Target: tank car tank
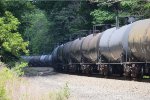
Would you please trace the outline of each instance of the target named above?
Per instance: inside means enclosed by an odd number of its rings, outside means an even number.
[[[128,40],[129,48],[131,51],[133,55],[134,56],[140,61],[150,61],[150,47],[149,49],[150,45],[150,19],[145,19],[147,20],[141,20],[134,23],[132,25],[129,32],[129,38]]]
[[[64,60],[63,58],[64,64],[69,64],[70,62],[70,54],[71,48],[70,50],[72,43],[72,41],[65,43],[63,47],[63,54]]]
[[[71,49],[70,53],[71,52],[70,56],[71,56],[72,63],[80,63],[81,61],[81,56],[82,58],[81,51],[81,47],[82,41],[86,38],[82,37],[83,38],[79,38],[73,41],[70,49]]]

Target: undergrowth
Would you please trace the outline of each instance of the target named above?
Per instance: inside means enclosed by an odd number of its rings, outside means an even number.
[[[67,100],[69,98],[70,94],[69,87],[68,88],[68,83],[65,84],[65,86],[63,86],[63,88],[58,91],[55,91],[51,92],[51,91],[47,93],[41,93],[40,87],[38,85],[34,86],[31,86],[33,85],[27,82],[29,81],[24,78],[19,76],[23,76],[24,74],[23,70],[21,70],[25,67],[23,66],[27,66],[27,64],[22,62],[20,63],[17,62],[13,68],[11,69],[7,68],[5,64],[1,62],[0,63],[0,100]]]

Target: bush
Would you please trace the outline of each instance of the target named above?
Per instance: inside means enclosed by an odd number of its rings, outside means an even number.
[[[25,62],[16,62],[15,65],[16,66],[12,68],[13,72],[16,72],[14,73],[18,76],[20,76],[24,75],[24,73],[23,68],[27,66],[28,64]]]

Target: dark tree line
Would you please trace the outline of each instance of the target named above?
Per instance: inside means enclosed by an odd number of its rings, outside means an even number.
[[[1,51],[1,52],[6,51],[4,52],[8,52],[13,55],[17,55],[19,54],[23,55],[23,52],[28,53],[27,52],[26,50],[30,50],[29,54],[34,55],[46,54],[51,53],[51,52],[56,45],[61,44],[78,37],[83,36],[90,33],[89,32],[85,30],[91,30],[93,29],[93,25],[98,24],[108,24],[115,25],[115,20],[117,15],[118,16],[120,21],[120,25],[124,25],[125,23],[125,19],[131,16],[135,16],[136,20],[150,17],[150,3],[146,0],[121,0],[123,1],[115,0],[92,0],[86,1],[82,0],[72,1],[43,1],[35,0],[31,1],[21,0],[17,1],[13,0],[9,1],[5,0],[1,0],[0,3],[0,18],[3,18],[7,16],[6,14],[11,14],[9,15],[14,16],[14,21],[16,21],[16,24],[17,28],[9,26],[13,29],[8,31],[11,32],[16,32],[25,40],[21,40],[24,44],[22,47],[19,43],[17,46],[21,48],[17,51],[11,50],[6,46],[10,47],[11,48],[15,46],[13,45],[11,46],[6,43],[5,42],[6,48],[2,50]],[[3,24],[0,19],[0,27],[4,28],[3,26],[4,22]],[[7,33],[1,32],[0,34],[5,34]],[[17,37],[13,41],[17,41]],[[29,47],[28,44],[28,40],[29,42]],[[3,44],[1,44],[1,48],[2,46]],[[23,51],[21,52],[17,52],[19,51]]]

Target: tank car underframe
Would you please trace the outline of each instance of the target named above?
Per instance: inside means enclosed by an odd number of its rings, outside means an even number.
[[[86,59],[82,58],[80,62],[81,63],[73,63],[70,58],[69,63],[64,62],[58,65],[61,66],[62,66],[62,69],[58,68],[60,72],[61,71],[68,73],[68,72],[72,73],[76,73],[80,74],[83,73],[87,75],[90,75],[94,73],[100,74],[106,76],[114,75],[121,76],[125,76],[125,78],[130,78],[134,79],[139,78],[144,76],[142,75],[149,75],[150,73],[150,62],[140,62],[135,58],[134,57],[134,56],[129,57],[126,55],[127,56],[122,56],[122,60],[121,58],[120,62],[112,62],[108,61],[105,57],[101,56],[98,57],[96,63],[92,63],[91,61],[90,64],[87,60],[87,62],[83,61]]]
[[[150,66],[150,62],[146,62],[132,61],[131,58],[127,58],[129,59],[123,57],[121,61],[119,62],[108,62],[104,57],[100,56],[97,61],[97,63],[86,63],[82,61],[80,62],[82,63],[74,63],[70,62],[69,64],[63,65],[65,66],[63,70],[66,72],[83,73],[89,75],[95,73],[102,74],[100,75],[108,76],[113,74],[114,75],[125,76],[125,78],[131,78],[135,79],[140,77],[144,75],[149,75],[150,71],[150,67],[147,66]],[[124,61],[125,60],[127,61]]]
[[[100,68],[98,69],[101,69],[101,66],[104,70],[103,65],[104,67],[105,65],[106,69],[110,69],[107,71],[112,73],[110,74],[113,74],[114,66],[118,65],[122,66],[123,70],[123,71],[120,70],[118,71],[121,76],[122,76],[122,73],[126,78],[129,77],[134,79],[136,78],[143,77],[143,75],[150,75],[150,62],[144,61],[146,62],[138,62],[140,61],[133,56],[129,57],[128,58],[127,53],[124,57],[123,55],[120,61],[121,62],[110,62],[107,60],[102,56],[101,55],[98,59],[98,62],[96,63]],[[112,66],[110,67],[107,66]],[[115,69],[116,71],[116,66]],[[104,59],[106,60],[103,60]]]
[[[150,66],[150,62],[140,62],[135,60],[133,61],[132,62],[131,58],[127,58],[122,56],[122,60],[121,58],[120,62],[109,62],[104,57],[100,56],[97,61],[98,62],[94,64],[92,63],[85,63],[82,59],[81,63],[71,63],[71,62],[67,65],[66,65],[67,67],[65,71],[68,72],[72,72],[88,74],[89,75],[93,73],[98,73],[105,76],[108,76],[113,74],[114,75],[125,76],[125,78],[130,78],[135,79],[140,77],[146,74],[148,75],[150,72],[150,67],[147,66]],[[108,63],[106,63],[107,61]]]

